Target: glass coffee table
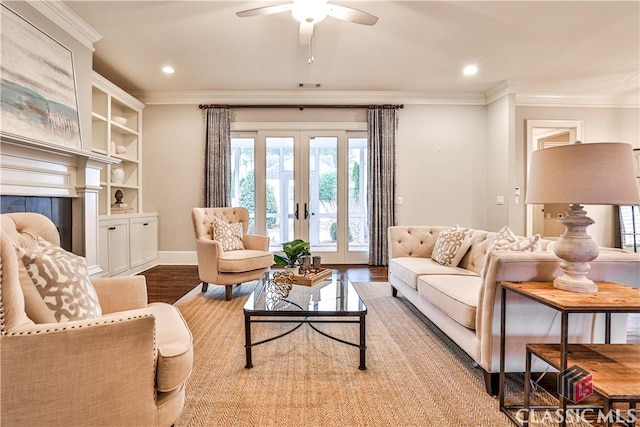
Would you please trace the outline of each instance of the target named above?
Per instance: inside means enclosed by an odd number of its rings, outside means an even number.
[[[312,286],[276,283],[271,280],[273,273],[267,272],[260,279],[244,306],[245,330],[246,368],[252,368],[252,348],[285,336],[296,330],[304,324],[308,324],[311,328],[326,337],[345,344],[359,348],[360,355],[359,370],[366,370],[366,334],[365,319],[367,312],[367,308],[346,275],[334,272],[331,277]],[[315,325],[322,323],[359,323],[359,343],[350,342],[330,335],[318,329]],[[252,343],[251,328],[253,323],[290,323],[296,325],[291,329],[278,335]]]

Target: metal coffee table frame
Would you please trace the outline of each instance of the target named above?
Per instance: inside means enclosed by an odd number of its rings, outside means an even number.
[[[335,287],[337,295],[309,308],[305,308],[300,302],[285,296],[279,300],[288,307],[284,309],[276,307],[267,308],[267,307],[255,302],[265,297],[269,273],[265,273],[252,293],[244,307],[245,329],[246,369],[252,368],[252,348],[285,336],[300,328],[303,324],[307,324],[315,331],[326,337],[336,341],[359,349],[359,370],[366,370],[366,320],[367,309],[346,275],[339,276],[335,273],[326,281],[318,283],[312,287],[300,285],[291,285],[293,290],[305,296],[319,293],[319,289],[330,285]],[[313,326],[322,323],[359,324],[359,343],[354,343],[331,335]],[[275,336],[252,343],[251,325],[254,323],[297,323],[293,328]],[[357,307],[352,307],[355,300]],[[334,319],[319,319],[321,318],[336,318]],[[256,308],[256,303],[260,308]]]

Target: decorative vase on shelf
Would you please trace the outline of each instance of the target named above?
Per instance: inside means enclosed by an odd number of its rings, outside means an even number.
[[[122,184],[124,181],[125,177],[125,173],[124,169],[120,168],[112,168],[111,173],[112,177],[111,178],[112,183],[117,184]]]
[[[126,153],[126,146],[122,145],[118,145],[115,150],[116,154],[120,154],[121,155]]]

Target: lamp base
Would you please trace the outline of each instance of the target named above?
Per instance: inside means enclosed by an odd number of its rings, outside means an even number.
[[[555,254],[563,261],[560,266],[564,274],[554,280],[554,287],[569,291],[583,293],[597,293],[597,287],[594,282],[586,277],[591,267],[589,263],[598,256],[599,250],[597,245],[586,232],[586,228],[595,222],[588,217],[580,204],[572,204],[564,217],[558,221],[566,227],[565,232],[556,243],[554,250]]]
[[[553,283],[554,287],[562,290],[580,293],[597,293],[597,285],[591,280],[579,274],[575,275],[575,271],[572,271],[573,276],[566,274],[555,279]],[[562,268],[564,272],[568,268],[564,265],[567,263],[563,263]],[[570,263],[574,265],[579,263]]]

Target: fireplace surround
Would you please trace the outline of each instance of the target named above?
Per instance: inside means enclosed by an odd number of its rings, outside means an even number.
[[[3,136],[0,142],[0,194],[2,198],[2,211],[27,211],[43,213],[56,221],[56,217],[62,214],[66,219],[58,226],[66,249],[86,258],[90,275],[99,275],[103,272],[98,262],[98,225],[100,181],[100,170],[108,164],[118,162],[106,156],[85,150],[33,141],[13,140]]]

